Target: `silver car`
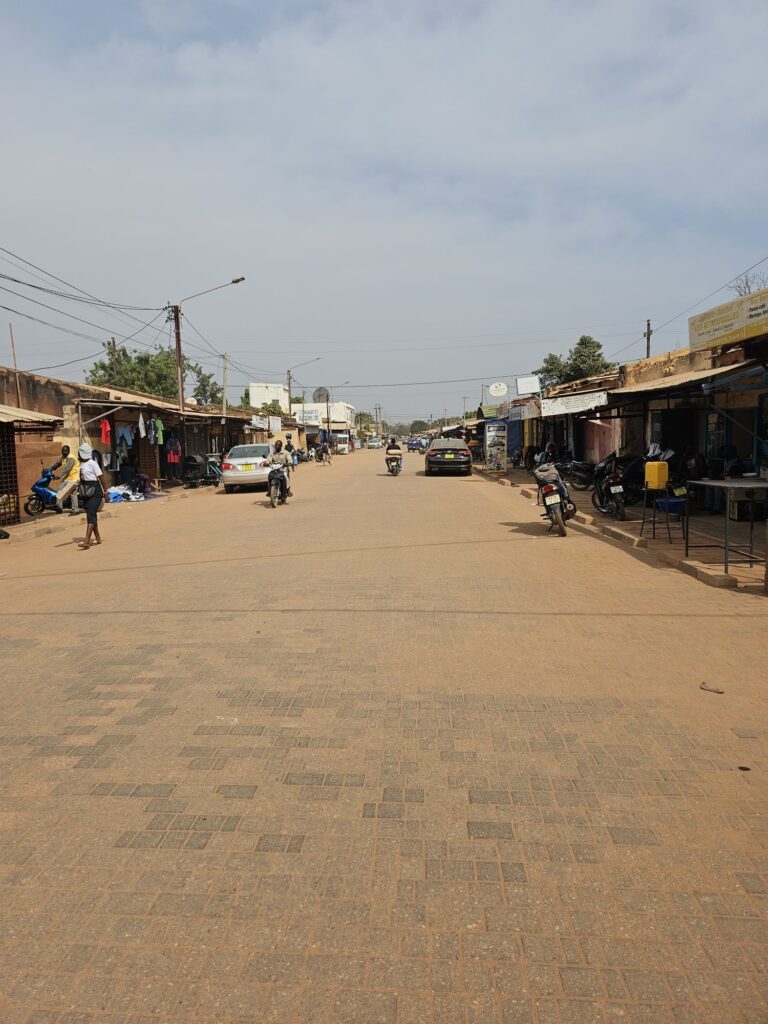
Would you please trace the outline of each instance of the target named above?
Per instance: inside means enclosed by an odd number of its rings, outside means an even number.
[[[274,450],[273,445],[265,443],[240,445],[233,447],[222,461],[222,478],[225,492],[229,494],[238,486],[267,486],[267,481],[269,470],[269,458]]]

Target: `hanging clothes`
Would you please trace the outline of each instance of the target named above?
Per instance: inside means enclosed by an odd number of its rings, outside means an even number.
[[[164,442],[164,425],[161,419],[159,417],[155,419],[155,423],[157,435],[157,443],[162,446]]]
[[[154,445],[157,444],[157,434],[156,421],[154,418],[150,418],[147,423],[147,436],[150,444]]]
[[[100,421],[101,437],[101,443],[104,445],[110,445],[111,435],[111,427],[108,419],[105,417]]]
[[[138,431],[141,438],[146,438],[146,432],[145,423],[143,417],[143,413],[140,412],[139,416],[138,425]]]
[[[123,441],[127,448],[133,446],[133,427],[129,425],[121,425],[117,427],[117,440],[119,445]]]
[[[166,445],[166,453],[168,464],[176,464],[180,462],[182,449],[179,440],[170,437]]]

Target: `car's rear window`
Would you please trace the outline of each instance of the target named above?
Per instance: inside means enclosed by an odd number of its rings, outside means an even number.
[[[432,440],[430,446],[430,450],[464,451],[467,447],[466,443],[461,439],[443,438]]]
[[[227,457],[236,459],[241,458],[265,458],[269,453],[269,445],[243,445],[236,446],[230,450]]]

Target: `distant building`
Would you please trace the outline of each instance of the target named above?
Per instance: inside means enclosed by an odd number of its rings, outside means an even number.
[[[315,425],[327,429],[329,417],[332,430],[344,428],[354,431],[355,421],[355,407],[347,403],[338,401],[327,403],[297,403],[292,410],[297,421],[306,425]]]
[[[257,409],[276,400],[279,404],[284,413],[290,413],[288,391],[286,386],[281,384],[253,382],[249,384],[249,395],[250,405]]]

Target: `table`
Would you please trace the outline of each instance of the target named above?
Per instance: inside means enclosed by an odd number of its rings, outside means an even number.
[[[747,561],[750,566],[757,562],[764,562],[764,559],[754,554],[754,524],[755,502],[760,499],[754,492],[761,492],[763,498],[768,497],[768,481],[755,477],[718,480],[706,479],[686,481],[688,490],[692,487],[707,487],[725,492],[725,529],[724,544],[703,544],[689,545],[690,530],[686,531],[685,554],[687,558],[690,548],[718,547],[724,549],[724,572],[728,574],[730,563]],[[734,553],[748,556],[739,560],[730,558],[729,528],[731,500],[746,500],[750,502],[749,553],[734,547]]]

